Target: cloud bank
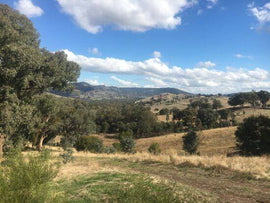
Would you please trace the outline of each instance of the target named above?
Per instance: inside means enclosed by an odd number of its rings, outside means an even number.
[[[260,89],[270,89],[270,75],[269,71],[257,67],[250,70],[242,68],[237,69],[228,67],[224,70],[220,70],[215,67],[215,64],[210,61],[200,63],[207,66],[204,66],[192,68],[183,68],[176,66],[169,66],[158,58],[152,58],[142,61],[127,61],[122,59],[112,58],[102,58],[88,57],[81,55],[77,55],[68,50],[64,50],[68,56],[68,60],[75,61],[81,66],[83,70],[96,73],[101,73],[137,75],[144,77],[144,80],[150,82],[149,86],[162,87],[174,87],[195,93],[229,93],[241,91],[249,91],[253,89],[257,90]],[[140,86],[139,82],[135,83],[121,79],[113,75],[112,79],[118,82],[123,86]]]
[[[73,17],[79,26],[89,32],[95,34],[102,31],[104,26],[112,26],[120,30],[127,30],[139,32],[143,32],[154,28],[167,29],[172,29],[181,24],[181,17],[178,15],[185,9],[197,3],[197,0],[150,0],[152,1],[144,0],[116,0],[118,1],[104,0],[57,0],[63,11]]]

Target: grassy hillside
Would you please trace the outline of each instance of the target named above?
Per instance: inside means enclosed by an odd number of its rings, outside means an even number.
[[[201,144],[199,148],[200,153],[203,155],[222,154],[226,154],[234,151],[235,143],[234,133],[237,127],[230,127],[228,128],[221,128],[215,129],[205,130],[200,133]],[[182,136],[186,133],[175,133],[157,137],[143,138],[136,140],[136,150],[140,152],[147,152],[150,145],[155,142],[159,143],[161,147],[163,153],[169,153],[174,152],[180,154],[184,154],[184,151],[182,149]],[[108,146],[115,142],[119,141],[116,139],[110,138],[110,136],[99,136],[104,140],[104,144]]]

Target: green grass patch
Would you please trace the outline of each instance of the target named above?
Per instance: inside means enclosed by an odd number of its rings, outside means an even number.
[[[215,202],[215,198],[212,197],[188,187],[166,181],[156,180],[147,176],[129,173],[130,174],[116,173],[97,173],[91,176],[81,176],[69,181],[63,180],[59,181],[56,189],[64,192],[66,198],[66,202],[112,202],[128,202],[149,203],[153,202],[157,203],[182,202]]]

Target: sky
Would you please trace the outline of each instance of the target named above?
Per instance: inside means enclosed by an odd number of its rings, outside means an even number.
[[[103,85],[125,87],[172,87],[193,93],[213,94],[257,90],[270,90],[270,0],[153,0],[149,1],[141,0],[0,0],[0,3],[5,3],[31,19],[40,34],[41,46],[53,52],[58,51],[64,51],[67,55],[69,60],[77,62],[82,68],[79,80],[94,85]]]

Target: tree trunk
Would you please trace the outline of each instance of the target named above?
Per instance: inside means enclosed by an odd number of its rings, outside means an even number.
[[[4,139],[4,135],[0,133],[0,160],[2,158],[3,154],[3,149]]]
[[[40,138],[37,148],[38,146],[38,151],[41,151],[43,148],[43,142],[46,137],[47,136],[41,136],[41,138]]]

